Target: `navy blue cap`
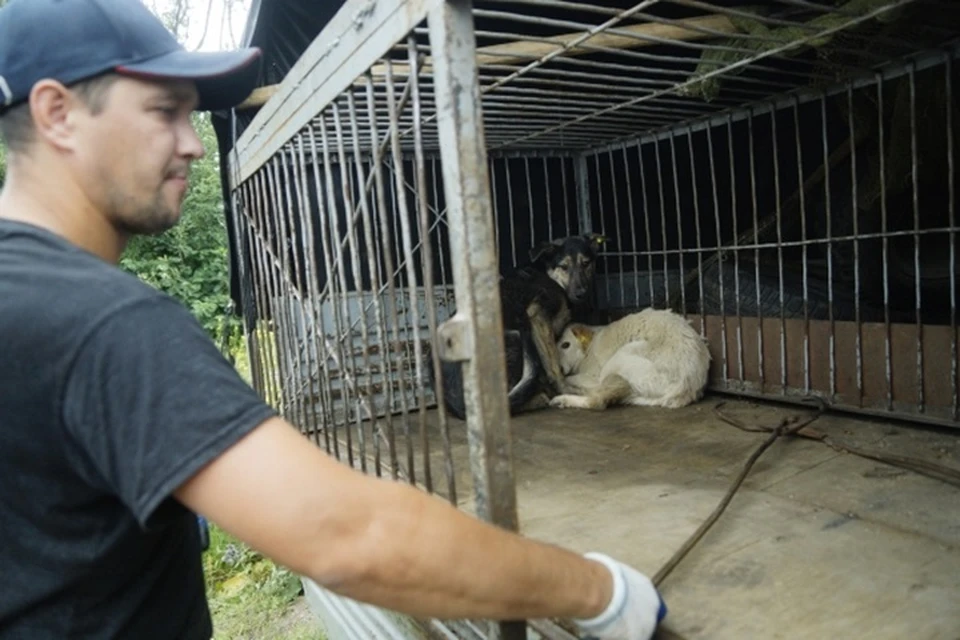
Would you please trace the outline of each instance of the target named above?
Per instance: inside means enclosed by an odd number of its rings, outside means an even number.
[[[200,110],[228,109],[242,102],[256,86],[259,72],[260,49],[254,47],[237,50],[214,52],[193,52],[185,50],[156,16],[139,0],[12,0],[0,10],[0,110],[26,100],[34,84],[48,77],[67,85],[110,71],[142,78],[194,80],[198,89]]]

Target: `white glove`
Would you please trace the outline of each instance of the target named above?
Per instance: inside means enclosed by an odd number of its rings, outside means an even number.
[[[586,637],[601,640],[650,640],[659,622],[666,616],[667,610],[663,601],[650,579],[636,570],[605,555],[597,553],[587,553],[584,557],[604,564],[611,572],[614,579],[613,595],[607,609],[595,618],[573,620]]]

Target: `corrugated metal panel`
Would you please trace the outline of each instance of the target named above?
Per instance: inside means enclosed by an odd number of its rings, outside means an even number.
[[[394,303],[390,303],[386,293],[376,295],[372,292],[349,292],[338,295],[337,304],[346,305],[346,315],[341,305],[336,310],[330,300],[315,305],[309,300],[285,299],[295,343],[286,349],[290,354],[286,361],[295,363],[285,373],[284,388],[291,397],[306,399],[308,412],[315,410],[317,415],[328,415],[341,424],[355,420],[358,410],[362,419],[368,418],[367,408],[358,401],[358,392],[377,418],[401,412],[405,398],[408,411],[419,406],[421,395],[427,407],[435,406],[436,399],[429,384],[417,382],[414,338],[419,337],[422,356],[421,375],[427,380],[431,342],[428,324],[425,289],[416,288],[416,309],[412,309],[408,290],[398,290]],[[446,320],[454,307],[453,286],[435,286],[434,291],[438,323]],[[397,308],[397,341],[393,338],[392,321],[386,311]],[[383,329],[388,337],[385,345],[380,343],[378,334]],[[375,310],[376,304],[383,310],[383,327]],[[330,406],[321,406],[325,390],[329,395]],[[326,370],[319,371],[321,355],[326,362]],[[387,396],[388,384],[393,398]]]

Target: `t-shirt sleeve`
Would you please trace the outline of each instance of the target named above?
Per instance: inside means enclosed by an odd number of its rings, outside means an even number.
[[[161,296],[138,300],[108,314],[82,344],[65,381],[62,398],[62,415],[65,429],[105,488],[116,495],[131,511],[142,527],[147,527],[152,513],[180,484],[276,412],[239,376],[188,310],[173,299]]]

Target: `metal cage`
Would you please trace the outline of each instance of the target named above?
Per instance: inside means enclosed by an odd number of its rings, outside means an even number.
[[[759,398],[793,399],[819,396],[836,409],[958,426],[956,189],[957,109],[953,92],[960,41],[960,11],[954,3],[916,0],[778,1],[747,9],[732,2],[688,0],[586,3],[564,1],[349,0],[329,23],[242,134],[229,157],[233,219],[244,306],[254,309],[246,326],[255,386],[321,447],[365,472],[411,482],[504,527],[518,528],[498,296],[498,273],[516,264],[534,244],[560,236],[599,230],[612,240],[602,258],[597,304],[611,318],[652,305],[683,311],[711,344],[711,389]],[[442,357],[463,361],[469,400],[466,431],[438,405],[429,383]],[[485,634],[483,622],[433,624],[447,633]],[[468,441],[470,472],[456,469],[451,447]],[[496,632],[516,638],[523,625],[503,624]],[[539,621],[540,632],[564,637],[560,628]]]

